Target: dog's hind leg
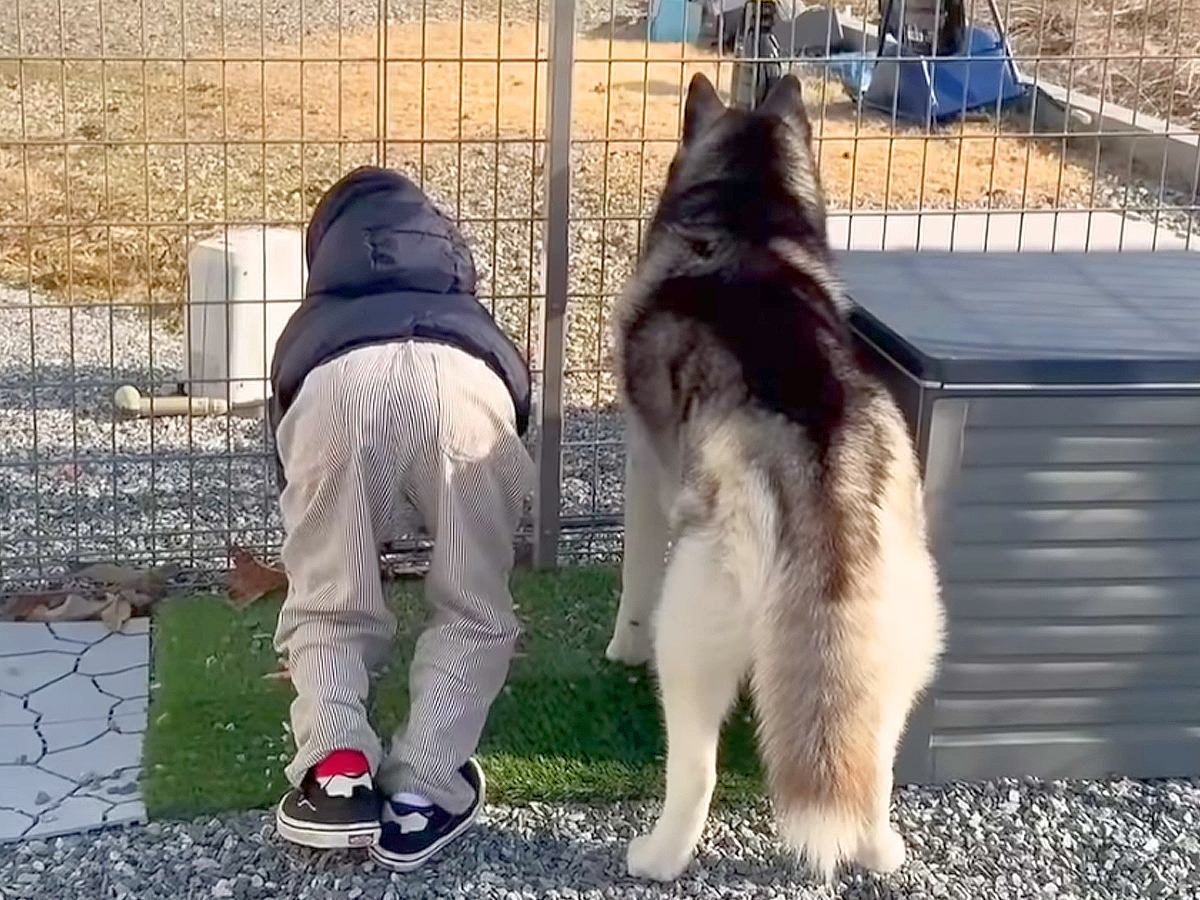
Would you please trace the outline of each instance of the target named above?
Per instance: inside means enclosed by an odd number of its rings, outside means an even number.
[[[860,839],[855,861],[868,870],[883,874],[891,873],[903,865],[906,855],[906,849],[903,839],[890,823],[889,815],[893,782],[893,771],[895,755],[902,733],[904,721],[904,716],[889,712],[879,732],[878,763],[879,767],[876,783],[875,810],[873,819]]]
[[[666,793],[663,810],[651,833],[635,839],[628,849],[629,874],[666,881],[678,877],[689,863],[703,830],[716,780],[716,760],[721,727],[750,663],[747,621],[733,580],[720,566],[718,549],[709,539],[687,534],[677,542],[667,572],[654,637],[655,658],[667,731]]]
[[[661,592],[669,534],[668,518],[662,502],[666,492],[660,465],[639,425],[629,420],[627,427],[625,485],[625,500],[622,590],[613,634],[606,652],[607,659],[634,665],[648,661],[652,651],[651,620]]]

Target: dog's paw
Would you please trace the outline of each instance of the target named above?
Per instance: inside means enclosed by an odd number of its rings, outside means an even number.
[[[873,872],[885,875],[896,871],[904,864],[906,856],[905,844],[900,834],[889,826],[878,833],[860,848],[857,861],[865,868]]]
[[[633,666],[645,664],[651,659],[652,653],[651,639],[645,627],[617,626],[604,655],[608,660]]]
[[[637,837],[630,843],[627,853],[627,867],[630,875],[637,878],[650,879],[661,882],[668,882],[676,880],[691,862],[691,850],[680,851],[670,839],[666,839],[656,830],[647,835]]]

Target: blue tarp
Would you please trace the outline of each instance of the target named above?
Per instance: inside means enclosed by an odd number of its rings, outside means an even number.
[[[915,55],[904,51],[890,35],[886,38],[882,53],[878,55],[855,52],[837,54],[828,66],[851,96],[865,104],[913,121],[926,122],[953,119],[973,110],[995,110],[1024,95],[1026,89],[996,32],[972,26],[967,31],[967,50],[961,55],[936,57]]]
[[[875,63],[875,55],[854,51],[845,51],[832,54],[831,60],[827,65],[828,71],[841,82],[847,92],[853,99],[858,100],[866,91],[870,83],[872,70]]]

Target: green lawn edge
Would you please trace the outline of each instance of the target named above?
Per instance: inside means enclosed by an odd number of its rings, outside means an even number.
[[[573,568],[550,573],[517,573],[512,588],[525,631],[506,686],[492,709],[479,756],[489,777],[489,800],[511,804],[572,801],[599,804],[661,796],[665,742],[650,672],[609,663],[603,657],[615,609],[616,573],[604,568]],[[271,806],[286,788],[282,770],[294,747],[286,725],[292,690],[289,683],[263,678],[277,667],[272,641],[280,600],[267,598],[240,612],[216,595],[173,598],[159,605],[154,614],[154,653],[149,722],[144,751],[143,795],[151,818],[182,818]],[[371,719],[386,741],[407,707],[407,665],[426,613],[418,580],[391,585],[389,600],[399,621],[395,658],[376,680],[371,701]],[[758,797],[760,785],[749,712],[743,705],[734,712],[724,734],[718,802],[739,803]]]

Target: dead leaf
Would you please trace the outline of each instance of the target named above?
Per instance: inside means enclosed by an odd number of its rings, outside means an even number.
[[[140,569],[107,563],[97,563],[71,573],[55,589],[11,595],[3,599],[0,619],[15,621],[53,622],[101,620],[115,631],[134,615],[146,614],[157,600],[165,594],[171,578],[180,570],[178,566],[165,566],[149,569]]]
[[[21,621],[26,619],[31,612],[40,608],[57,606],[66,600],[70,592],[62,590],[15,594],[5,598],[2,619],[6,621]]]
[[[149,610],[159,598],[152,596],[130,588],[119,590],[116,595],[129,604],[135,614],[140,614]]]
[[[85,597],[72,592],[60,603],[54,606],[41,606],[31,609],[25,617],[25,621],[44,622],[70,622],[91,620],[96,618],[106,606],[106,601]]]
[[[165,591],[169,581],[179,572],[179,566],[164,566],[148,569],[141,569],[108,563],[97,563],[88,566],[70,575],[70,581],[89,581],[110,588],[117,588],[132,591],[153,599],[159,599]]]
[[[132,604],[124,596],[109,594],[107,605],[101,610],[100,617],[101,621],[113,632],[119,631],[125,622],[132,617],[133,609]]]
[[[287,576],[281,568],[270,566],[258,560],[253,554],[239,547],[232,547],[231,552],[233,567],[228,577],[227,585],[229,601],[237,608],[244,609],[268,594],[286,589],[288,585]]]

